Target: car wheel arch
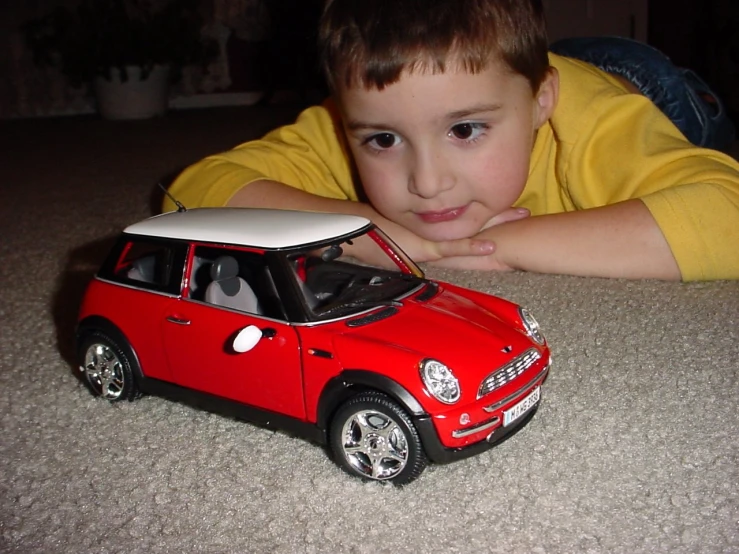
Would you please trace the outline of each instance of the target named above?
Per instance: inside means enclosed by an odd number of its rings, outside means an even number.
[[[139,358],[135,350],[126,336],[115,324],[108,319],[101,316],[89,316],[79,322],[77,326],[76,337],[76,349],[78,349],[82,341],[93,332],[98,331],[108,335],[112,339],[118,342],[121,347],[126,349],[128,354],[135,363],[132,364],[132,369],[136,382],[141,383],[144,379]]]
[[[402,385],[391,378],[373,371],[357,369],[345,370],[326,384],[319,399],[317,413],[317,424],[319,428],[326,430],[334,413],[343,402],[350,397],[365,391],[374,390],[385,394],[397,402],[412,418],[427,415],[425,410],[414,396]]]

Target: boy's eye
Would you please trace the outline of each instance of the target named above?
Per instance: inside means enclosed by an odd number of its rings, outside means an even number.
[[[456,139],[468,141],[477,139],[488,127],[487,124],[466,122],[455,125],[451,128],[450,133]]]
[[[367,138],[365,143],[375,147],[379,149],[387,149],[392,147],[396,145],[399,141],[397,136],[391,133],[378,133]]]

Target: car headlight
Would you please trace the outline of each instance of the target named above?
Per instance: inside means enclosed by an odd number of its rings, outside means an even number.
[[[461,391],[458,379],[454,375],[448,367],[439,361],[432,359],[424,359],[420,365],[420,371],[423,382],[428,390],[434,398],[446,404],[452,404],[458,401],[461,395]]]
[[[545,344],[545,339],[537,321],[531,313],[526,308],[519,308],[519,312],[521,320],[528,335],[536,342],[541,345]]]

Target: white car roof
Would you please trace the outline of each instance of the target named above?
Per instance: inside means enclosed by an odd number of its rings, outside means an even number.
[[[270,209],[242,208],[195,208],[180,212],[175,211],[158,215],[129,226],[123,231],[130,234],[196,241],[222,243],[249,246],[259,248],[288,248],[322,241],[357,231],[368,225],[370,221],[363,217],[339,214]]]

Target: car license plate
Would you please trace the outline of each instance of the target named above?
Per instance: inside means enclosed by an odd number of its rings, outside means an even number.
[[[504,418],[503,427],[508,426],[528,411],[540,401],[540,387],[536,387],[530,394],[511,408],[504,412]]]

